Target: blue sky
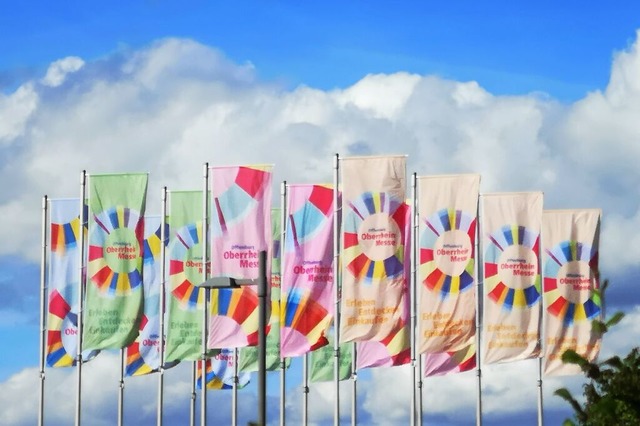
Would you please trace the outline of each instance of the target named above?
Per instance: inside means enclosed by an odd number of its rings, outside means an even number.
[[[276,163],[276,181],[330,181],[332,153],[408,153],[410,173],[481,172],[481,191],[544,190],[545,208],[596,207],[603,208],[602,272],[613,281],[608,310],[624,309],[630,318],[605,343],[604,352],[625,351],[640,334],[633,322],[640,314],[640,298],[634,284],[640,276],[640,192],[640,174],[636,159],[640,157],[640,55],[638,47],[640,4],[616,0],[603,5],[573,1],[519,5],[506,1],[424,4],[417,2],[221,2],[188,1],[177,3],[150,0],[142,2],[114,2],[90,6],[83,2],[16,2],[2,6],[0,17],[0,191],[0,239],[13,243],[0,245],[0,336],[21,349],[1,355],[0,384],[10,395],[0,396],[0,407],[18,407],[2,420],[12,425],[33,424],[37,373],[40,200],[45,193],[53,197],[76,196],[79,171],[151,171],[150,194],[158,194],[161,184],[178,189],[199,188],[202,161],[215,164]],[[535,366],[525,363],[487,371],[486,424],[504,425],[535,420]],[[358,395],[363,419],[388,424],[407,423],[384,404],[403,404],[373,388]],[[435,425],[467,424],[474,411],[472,399],[457,402],[441,401],[424,407]],[[115,407],[115,377],[107,358],[94,368],[95,380],[114,380],[113,393],[95,390],[96,416],[107,419]],[[403,388],[408,376],[389,370],[363,373],[361,382]],[[463,390],[473,397],[473,376],[432,380],[442,395]],[[554,385],[579,385],[579,381],[549,381],[548,421],[554,425],[570,413],[560,402],[551,402]],[[311,418],[320,424],[330,419],[331,407],[316,388],[317,409]],[[49,392],[55,392],[69,380],[65,372],[48,370]],[[291,383],[291,419],[300,414],[298,383]],[[132,410],[127,414],[143,423],[155,420]],[[185,408],[177,403],[170,414],[179,419]],[[146,382],[130,383],[134,395]],[[175,389],[184,385],[175,372]],[[157,208],[159,200],[152,199],[148,208]],[[214,395],[217,404],[229,395]],[[31,395],[21,407],[20,395]],[[245,396],[247,410],[253,397]]]

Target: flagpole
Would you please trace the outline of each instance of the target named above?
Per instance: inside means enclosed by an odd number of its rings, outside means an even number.
[[[239,381],[238,372],[238,348],[234,348],[234,372],[232,388],[232,426],[237,426],[238,402],[237,404],[238,394],[238,385]]]
[[[125,358],[125,349],[121,347],[120,352],[120,375],[119,379],[118,402],[118,426],[123,426],[124,406],[124,380]]]
[[[190,408],[190,426],[195,426],[196,399],[197,399],[196,389],[197,373],[197,365],[198,361],[193,361],[192,366],[192,382]]]
[[[308,426],[308,402],[309,388],[308,365],[308,360],[309,354],[305,353],[303,357],[303,418],[302,422],[303,426]]]
[[[39,375],[40,379],[39,398],[38,425],[43,426],[44,422],[44,400],[45,362],[45,347],[46,325],[45,326],[46,310],[47,278],[46,270],[47,260],[47,250],[48,228],[47,223],[48,201],[47,195],[44,195],[42,201],[42,228],[41,232],[42,240],[42,251],[40,277],[40,332]]]
[[[417,395],[416,388],[417,384],[416,357],[416,329],[417,325],[416,314],[416,236],[416,215],[417,211],[416,206],[417,189],[416,191],[417,179],[417,175],[414,171],[412,175],[411,187],[412,193],[411,220],[411,265],[410,288],[410,323],[411,369],[411,382],[412,392],[410,412],[410,425],[414,426],[416,423],[417,406],[416,401]]]
[[[166,258],[166,224],[167,202],[167,186],[162,187],[161,226],[160,235],[161,239],[160,258],[160,289],[159,312],[159,354],[160,362],[158,374],[158,388],[157,411],[157,426],[162,426],[163,422],[163,403],[164,371],[164,348],[165,344],[164,331],[164,322],[165,290],[166,268],[165,262]]]
[[[335,307],[334,310],[334,384],[335,390],[334,413],[334,426],[339,426],[340,422],[339,373],[340,350],[339,346],[340,322],[340,297],[338,273],[339,273],[339,236],[338,217],[340,209],[338,207],[339,160],[339,154],[336,153],[334,157],[334,179],[333,202],[334,206],[333,221],[333,247],[334,251],[333,272],[333,286]]]
[[[418,417],[417,426],[422,426],[423,422],[423,403],[422,399],[423,393],[423,379],[422,356],[418,355],[417,359],[418,381],[417,386],[418,390],[417,403],[417,409]]]
[[[352,344],[352,372],[351,376],[352,386],[351,414],[351,422],[352,426],[357,426],[357,346],[354,341]]]
[[[481,302],[483,299],[483,282],[484,278],[482,249],[481,244],[481,221],[482,219],[480,211],[480,197],[478,197],[477,208],[476,239],[476,256],[478,261],[475,267],[477,279],[476,282],[476,316],[475,320],[476,328],[476,365],[477,387],[476,418],[476,426],[482,426],[482,383],[481,360],[481,333],[483,325],[481,317]]]
[[[543,407],[543,379],[542,374],[543,370],[542,359],[542,355],[538,359],[538,377],[537,381],[538,401],[537,407],[538,413],[538,426],[543,426],[544,422]],[[539,337],[538,342],[542,354],[543,318],[544,310],[544,301],[543,297],[540,297],[540,302],[538,307],[539,311],[538,323]],[[539,261],[541,258],[540,248],[537,254]],[[540,234],[540,242],[539,247],[542,247],[542,237]],[[538,271],[541,275],[540,263],[538,263]]]
[[[286,197],[287,193],[286,188],[286,181],[282,181],[280,192],[281,198],[280,203],[281,207],[280,228],[281,233],[280,238],[280,257],[281,261],[280,274],[282,278],[282,266],[284,258],[284,249],[286,238]],[[285,392],[285,381],[286,377],[285,373],[286,361],[281,355],[280,360],[280,426],[285,426],[286,417]],[[282,301],[282,280],[280,280],[280,291],[279,312],[283,312]]]
[[[206,416],[207,414],[207,390],[206,369],[207,339],[207,309],[210,290],[206,287],[204,290],[204,301],[202,319],[202,343],[201,366],[201,426],[206,426],[207,422]],[[207,271],[208,259],[208,178],[209,164],[205,163],[203,167],[203,205],[202,228],[202,279],[204,283],[208,277]]]
[[[79,265],[78,295],[77,334],[76,379],[76,389],[77,393],[76,398],[75,426],[80,426],[81,422],[81,396],[82,374],[82,346],[84,294],[84,245],[85,241],[84,234],[84,226],[86,221],[84,204],[86,195],[86,172],[84,169],[81,173],[80,208],[80,218],[79,241],[78,251],[80,260]]]

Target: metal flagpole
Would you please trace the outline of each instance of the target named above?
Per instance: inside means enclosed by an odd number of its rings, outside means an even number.
[[[355,426],[357,423],[357,345],[354,341],[352,344],[352,372],[351,376],[352,386],[351,414],[351,422],[352,426]]]
[[[238,349],[234,347],[234,353],[233,357],[234,361],[234,372],[232,390],[232,426],[237,426],[238,402],[237,404],[238,394],[238,385],[239,381],[238,372]]]
[[[198,361],[193,361],[192,366],[192,377],[191,390],[190,413],[190,426],[195,426],[196,399],[197,397],[196,391],[197,371],[197,365]]]
[[[482,426],[482,384],[481,361],[481,331],[483,326],[482,319],[481,302],[483,299],[483,284],[484,274],[482,264],[483,259],[480,240],[481,234],[481,228],[480,197],[478,197],[477,208],[476,246],[476,250],[478,261],[475,267],[477,280],[476,290],[476,359],[477,393],[476,416],[476,426]]]
[[[80,219],[79,242],[78,250],[80,259],[79,266],[78,295],[77,334],[77,354],[76,359],[77,387],[75,421],[75,426],[80,426],[81,422],[81,395],[82,373],[82,343],[84,304],[84,269],[85,265],[84,258],[85,251],[84,250],[84,226],[87,220],[85,213],[84,205],[86,193],[86,172],[84,169],[81,174],[80,209]]]
[[[120,375],[119,380],[118,403],[118,426],[123,426],[124,408],[124,380],[125,358],[125,349],[121,347],[120,352]]]
[[[416,190],[417,178],[417,174],[413,172],[411,184],[412,195],[411,218],[411,265],[410,288],[410,322],[411,368],[411,380],[412,392],[410,412],[410,425],[413,426],[416,424],[417,402],[416,387],[417,383],[416,360],[416,270],[416,200],[417,193]]]
[[[202,317],[202,335],[201,374],[201,426],[206,426],[207,422],[207,396],[206,365],[207,343],[207,310],[210,293],[210,289],[206,288],[204,290],[205,293]],[[208,261],[208,179],[209,164],[205,163],[203,169],[203,205],[202,228],[202,279],[204,283],[208,277],[207,269]]]
[[[280,241],[280,260],[281,258],[280,276],[282,277],[284,258],[284,247],[286,239],[286,215],[287,211],[286,200],[286,181],[282,181],[280,192],[281,198],[280,203],[281,209],[280,226],[281,224],[280,232],[281,230]],[[286,377],[285,374],[286,360],[282,356],[280,359],[280,426],[285,426],[286,417],[285,392],[285,381]],[[281,300],[279,301],[280,311],[282,313],[282,279],[280,279],[280,296]]]
[[[303,359],[303,415],[302,413],[303,418],[302,422],[303,426],[308,426],[308,403],[309,387],[308,366],[308,362],[309,354],[305,352]]]
[[[266,273],[267,267],[267,251],[263,250],[259,252],[259,276],[258,283],[259,317],[258,350],[259,354],[258,359],[258,403],[259,409],[258,424],[266,426],[267,422],[266,411],[266,350],[267,305],[268,286]]]
[[[423,422],[423,398],[422,400],[423,392],[423,382],[422,377],[423,379],[422,356],[418,354],[417,361],[418,381],[417,386],[418,390],[417,401],[417,414],[418,412],[417,425],[422,426]]]
[[[334,251],[333,272],[334,300],[335,304],[334,313],[334,384],[335,390],[334,413],[334,426],[339,426],[340,422],[339,374],[339,365],[340,357],[339,338],[340,316],[340,295],[338,274],[339,272],[339,237],[338,216],[339,212],[338,203],[339,162],[339,154],[335,154],[334,161],[334,178],[333,201],[334,206],[333,223],[333,247]]]
[[[160,363],[158,375],[158,389],[157,412],[157,426],[162,426],[163,422],[163,398],[164,376],[164,353],[165,340],[164,335],[165,293],[166,265],[165,266],[166,256],[166,243],[167,239],[166,230],[167,194],[167,186],[162,187],[161,226],[160,234],[161,238],[160,259],[160,290],[159,313],[159,353]]]
[[[538,426],[543,426],[544,422],[543,407],[543,379],[542,374],[543,370],[542,359],[542,354],[540,358],[538,358],[538,378],[537,382],[538,400],[538,404],[537,408],[538,412]],[[544,307],[544,301],[541,296],[538,309],[539,309],[538,327],[539,333],[539,339],[538,341],[541,352],[542,352],[543,319]],[[537,253],[538,259],[541,259],[540,249],[539,248]],[[540,243],[537,247],[542,247],[542,237],[540,234]],[[541,272],[540,264],[538,264],[538,271]]]
[[[39,396],[38,426],[44,425],[44,397],[45,365],[45,345],[46,327],[45,323],[46,313],[47,276],[46,272],[47,258],[48,223],[47,218],[48,200],[47,195],[44,195],[42,201],[42,228],[41,232],[42,238],[42,245],[40,279],[40,332],[39,375],[40,379]]]

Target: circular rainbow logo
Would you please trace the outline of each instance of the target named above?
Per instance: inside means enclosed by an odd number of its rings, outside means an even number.
[[[430,216],[425,222],[426,227],[421,236],[419,257],[420,261],[421,276],[426,278],[422,282],[430,291],[438,292],[443,299],[448,296],[461,293],[471,288],[474,282],[474,247],[476,222],[474,217],[462,211],[453,209],[442,209]]]
[[[538,265],[539,234],[522,226],[512,226],[506,225],[488,237],[489,241],[485,253],[485,261],[484,265],[485,277],[485,284],[488,290],[487,297],[508,311],[514,308],[522,308],[534,306],[540,300],[540,277]]]
[[[365,283],[370,283],[386,278],[394,278],[400,276],[404,269],[404,235],[403,230],[406,221],[408,206],[394,199],[385,193],[366,192],[343,208],[348,209],[343,226],[344,260],[348,271],[355,277]]]
[[[142,236],[143,222],[140,218],[139,213],[126,207],[119,206],[102,212],[94,217],[96,225],[90,236],[88,251],[88,273],[92,281],[102,293],[113,296],[125,295],[138,288],[142,283],[142,251],[140,241]]]
[[[546,251],[544,271],[544,295],[548,312],[559,319],[567,326],[571,325],[576,322],[586,321],[599,315],[601,311],[601,304],[600,297],[593,290],[598,288],[596,275],[598,260],[598,252],[588,245],[575,241],[565,241]]]
[[[202,239],[202,220],[196,223],[185,225],[176,232],[175,239],[171,244],[169,257],[170,259],[169,272],[171,287],[171,294],[180,302],[180,306],[186,310],[196,310],[198,307],[203,306],[205,293],[195,284],[202,282],[202,249],[201,245]]]

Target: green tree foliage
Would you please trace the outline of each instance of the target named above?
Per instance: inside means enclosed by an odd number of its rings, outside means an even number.
[[[555,394],[568,402],[574,410],[574,419],[565,419],[564,426],[580,425],[585,426],[640,426],[640,348],[634,347],[623,359],[617,355],[600,362],[590,362],[572,350],[567,350],[562,357],[563,362],[578,365],[588,380],[583,387],[584,402],[580,402],[565,388],[557,389]],[[605,322],[601,321],[594,321],[593,326],[597,332],[605,333],[622,319],[625,314],[618,312]]]

